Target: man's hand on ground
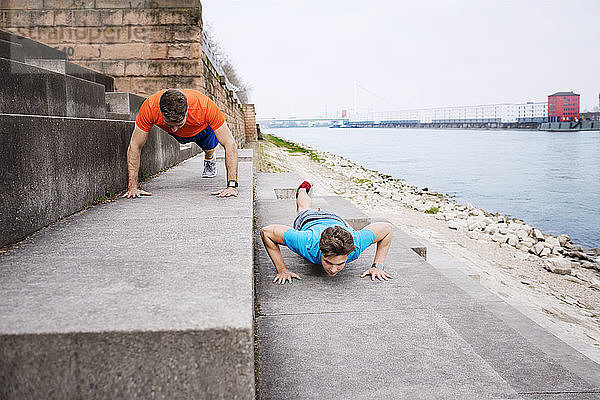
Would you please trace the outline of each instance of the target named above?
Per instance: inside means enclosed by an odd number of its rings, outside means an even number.
[[[274,280],[273,279],[273,283],[284,284],[285,284],[286,280],[291,284],[292,284],[292,278],[296,278],[300,280],[302,279],[300,278],[301,277],[287,269],[283,270],[278,272]]]
[[[362,278],[368,276],[366,275],[371,275],[372,282],[373,281],[375,281],[375,277],[381,281],[392,279],[392,276],[391,276],[384,271],[376,267],[372,267],[368,269],[360,276]]]
[[[238,189],[233,187],[227,187],[227,188],[214,192],[211,193],[211,195],[215,195],[218,197],[230,197],[234,196],[237,197],[238,193]]]
[[[125,198],[138,198],[142,196],[149,196],[153,195],[149,192],[147,192],[138,188],[136,189],[131,189],[126,192],[122,197]]]

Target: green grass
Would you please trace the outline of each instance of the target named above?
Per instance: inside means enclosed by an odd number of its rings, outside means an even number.
[[[322,158],[318,156],[318,154],[312,151],[309,151],[308,156],[312,161],[320,163],[322,163],[326,161]]]
[[[321,163],[326,161],[318,155],[315,151],[285,140],[276,136],[268,134],[262,135],[270,142],[275,145],[282,148],[286,149],[289,153],[299,153],[307,155],[311,160],[317,162]]]
[[[264,135],[268,141],[274,144],[287,150],[292,153],[309,153],[310,151],[309,149],[287,141],[276,136],[267,134],[268,135]]]
[[[353,178],[353,181],[358,184],[362,184],[367,183],[372,184],[372,181],[370,179],[362,178]]]
[[[440,211],[438,207],[432,207],[427,210],[425,210],[425,213],[428,214],[435,214],[439,212]]]
[[[105,203],[110,202],[115,200],[117,196],[117,194],[111,191],[107,190],[106,190],[104,194],[99,196],[94,197],[92,204],[92,205],[96,205]]]

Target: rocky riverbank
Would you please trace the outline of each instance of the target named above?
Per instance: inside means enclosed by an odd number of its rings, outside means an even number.
[[[361,167],[355,166],[360,172],[369,174],[371,178],[352,178],[358,190],[371,191],[376,194],[399,203],[406,207],[432,215],[436,220],[445,221],[450,229],[465,232],[468,237],[475,240],[488,240],[496,243],[500,246],[511,246],[519,250],[538,256],[544,260],[546,269],[557,274],[569,274],[578,267],[600,271],[600,249],[591,249],[585,252],[582,247],[572,243],[568,235],[564,234],[557,236],[546,234],[519,219],[492,213],[469,204],[459,204],[447,195],[431,192],[427,188],[421,189],[376,171],[368,171]],[[327,165],[333,168],[348,168],[350,162],[338,156],[329,154],[325,157]]]
[[[508,300],[523,302],[547,315],[589,344],[600,349],[600,264],[598,249],[586,250],[573,243],[567,235],[554,236],[546,234],[518,219],[493,213],[468,204],[459,204],[452,197],[423,188],[419,189],[397,178],[364,168],[338,155],[307,148],[301,144],[287,147],[279,141],[274,143],[263,141],[259,150],[260,170],[266,172],[295,172],[315,183],[315,193],[324,195],[333,193],[346,197],[371,217],[386,218],[413,236],[432,242],[478,271],[478,278],[484,286]]]

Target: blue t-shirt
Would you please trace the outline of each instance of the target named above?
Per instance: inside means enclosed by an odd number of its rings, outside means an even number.
[[[375,239],[375,235],[371,230],[363,229],[358,231],[344,226],[342,222],[332,219],[320,219],[318,220],[310,221],[303,226],[302,230],[288,229],[283,236],[283,242],[289,249],[315,264],[321,265],[321,252],[318,245],[323,231],[328,227],[337,226],[341,226],[350,232],[353,237],[356,250],[349,254],[347,261],[348,263],[357,259],[362,252],[373,243]]]

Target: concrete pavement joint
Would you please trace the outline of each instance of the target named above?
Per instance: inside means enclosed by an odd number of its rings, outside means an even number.
[[[527,395],[534,394],[532,395],[541,394],[547,394],[551,395],[558,394],[593,394],[600,393],[600,391],[598,390],[593,390],[591,391],[544,391],[522,392],[517,392],[518,394],[523,395]]]
[[[308,315],[315,315],[338,314],[354,314],[363,313],[384,312],[388,312],[412,310],[426,310],[430,308],[426,307],[407,307],[402,309],[394,308],[388,309],[366,310],[352,310],[334,311],[312,312],[286,313],[279,313],[261,314],[257,316],[257,318],[264,317],[293,316]]]

